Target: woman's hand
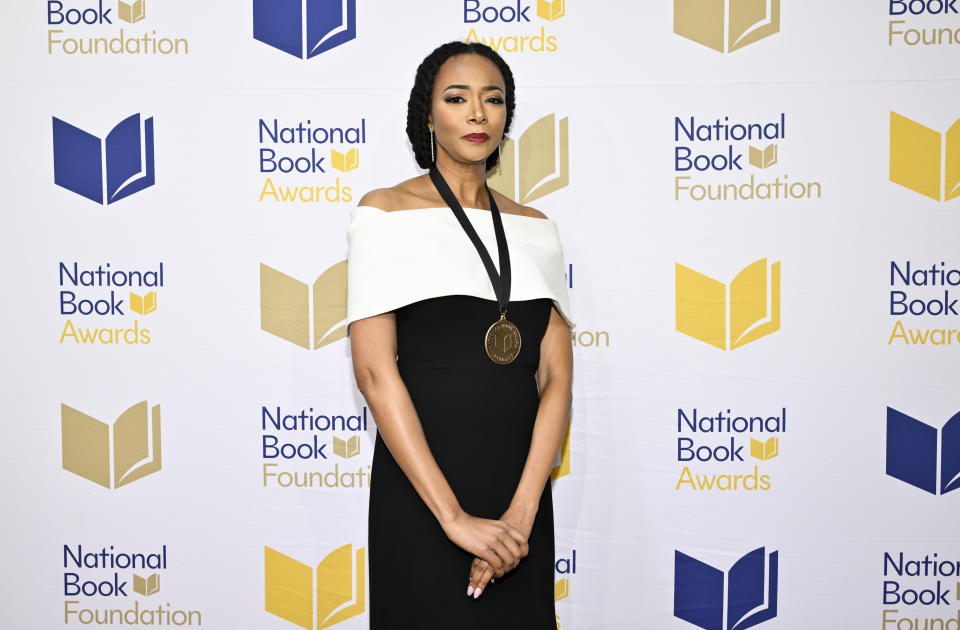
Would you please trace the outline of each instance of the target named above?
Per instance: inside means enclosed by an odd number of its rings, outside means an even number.
[[[492,575],[501,576],[516,566],[522,557],[528,554],[527,535],[522,533],[513,525],[507,521],[478,518],[461,511],[452,519],[443,525],[443,529],[448,538],[457,545],[485,562],[491,571]]]
[[[482,557],[475,557],[470,567],[470,580],[467,592],[468,596],[472,595],[476,600],[485,589],[488,583],[495,577],[502,577],[503,573],[497,572],[491,564]],[[535,514],[511,506],[504,514],[499,521],[510,525],[523,535],[524,543],[524,558],[528,552],[527,541],[533,525]],[[517,563],[509,567],[509,571],[513,569],[519,564],[519,558]]]

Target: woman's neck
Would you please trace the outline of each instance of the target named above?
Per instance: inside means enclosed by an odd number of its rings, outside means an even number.
[[[489,202],[487,193],[485,164],[460,164],[445,160],[438,160],[437,169],[463,207],[486,209]]]

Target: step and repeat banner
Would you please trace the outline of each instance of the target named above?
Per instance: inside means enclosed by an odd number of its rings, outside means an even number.
[[[491,185],[519,202],[540,209],[559,224],[574,317],[575,380],[571,423],[552,476],[555,501],[557,627],[566,630],[619,628],[960,630],[960,394],[956,368],[960,342],[960,4],[952,0],[668,0],[594,3],[581,0],[134,0],[26,0],[8,5],[2,31],[4,229],[0,232],[4,290],[4,558],[11,578],[3,593],[5,626],[21,628],[159,626],[275,629],[368,627],[366,517],[376,423],[355,384],[346,332],[346,226],[362,194],[419,174],[405,135],[406,103],[417,65],[440,42],[482,41],[500,51],[516,75],[518,109]]]

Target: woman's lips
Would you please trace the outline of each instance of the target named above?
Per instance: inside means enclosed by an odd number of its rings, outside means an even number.
[[[489,139],[488,135],[484,133],[477,133],[475,134],[471,134],[464,136],[464,140],[465,139],[471,142],[478,142],[476,143],[484,142]]]

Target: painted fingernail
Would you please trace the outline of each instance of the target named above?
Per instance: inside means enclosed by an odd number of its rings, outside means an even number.
[[[471,584],[467,589],[467,594],[468,596],[472,595],[474,591],[474,588]]]
[[[481,593],[481,589],[479,588],[477,588],[474,592],[473,596],[474,598],[475,599],[479,597]]]

